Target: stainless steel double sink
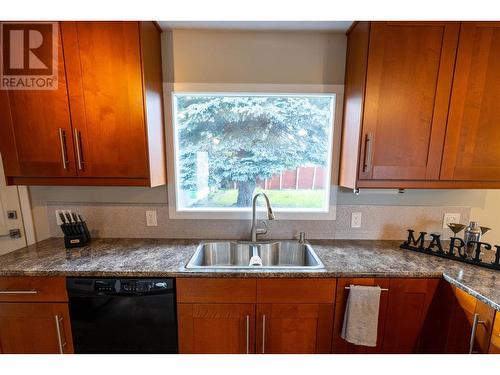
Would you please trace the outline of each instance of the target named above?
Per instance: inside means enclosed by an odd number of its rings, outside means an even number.
[[[258,242],[230,241],[223,242],[202,242],[186,266],[187,269],[294,269],[319,269],[324,268],[323,264],[312,248],[308,243],[301,243],[297,241],[280,241]],[[262,261],[262,265],[250,265],[251,256],[258,256]]]

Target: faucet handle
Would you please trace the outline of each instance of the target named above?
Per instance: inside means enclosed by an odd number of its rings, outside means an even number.
[[[304,243],[305,241],[305,232],[299,232],[299,234],[295,235],[294,238],[299,240],[297,241],[300,243]]]

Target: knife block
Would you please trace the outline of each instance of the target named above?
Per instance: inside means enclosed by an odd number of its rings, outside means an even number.
[[[89,242],[91,237],[89,232],[85,220],[80,222],[72,223],[61,224],[61,228],[64,234],[64,238],[65,248],[68,249],[86,246]]]

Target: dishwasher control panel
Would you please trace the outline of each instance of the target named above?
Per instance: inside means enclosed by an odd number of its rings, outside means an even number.
[[[172,289],[172,280],[120,280],[120,287],[119,291],[127,293],[128,292],[137,292],[141,293],[146,292],[157,291],[167,289]]]
[[[153,293],[173,289],[173,279],[96,279],[94,282],[94,292],[101,293],[126,293],[124,294],[133,293]]]

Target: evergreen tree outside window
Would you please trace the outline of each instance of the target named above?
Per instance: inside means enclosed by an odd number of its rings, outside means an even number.
[[[173,112],[177,211],[201,210],[228,211],[249,210],[254,192],[265,191],[276,211],[329,212],[330,180],[335,94],[255,94],[233,93],[173,93]]]

